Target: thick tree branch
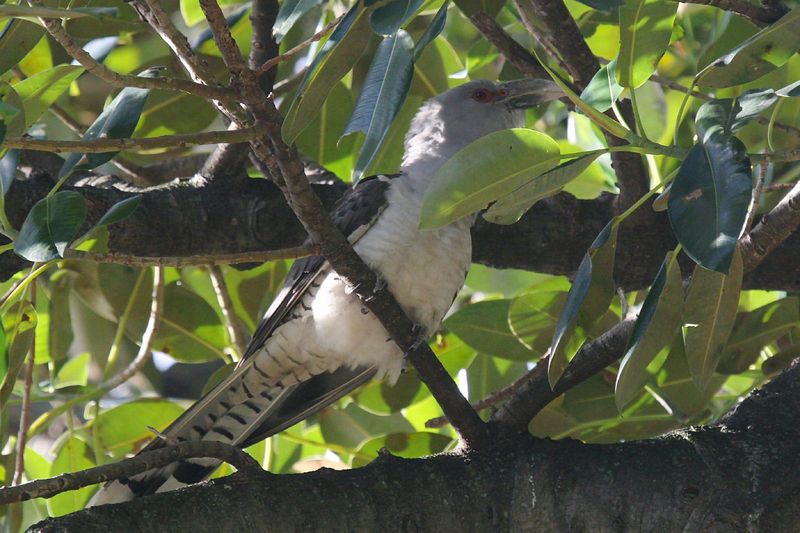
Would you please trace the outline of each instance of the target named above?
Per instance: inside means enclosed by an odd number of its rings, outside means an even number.
[[[789,12],[789,8],[781,1],[771,2],[770,3],[764,2],[760,4],[746,0],[669,0],[672,1],[679,1],[683,3],[695,4],[712,6],[724,10],[736,13],[745,17],[757,25],[762,27],[775,22],[784,15]]]
[[[796,366],[747,398],[717,424],[678,431],[648,440],[607,445],[588,445],[568,439],[557,442],[521,437],[483,452],[409,460],[383,456],[367,467],[348,471],[323,470],[300,475],[250,477],[239,474],[181,490],[47,520],[30,528],[35,532],[69,531],[160,530],[196,532],[225,530],[258,531],[592,531],[607,532],[640,531],[702,531],[721,532],[741,529],[744,523],[751,531],[790,531],[796,528],[800,497],[800,373]]]
[[[800,183],[797,183],[772,210],[772,211],[761,219],[756,227],[747,235],[741,241],[742,250],[745,261],[744,265],[746,270],[751,270],[755,268],[793,233],[800,225]]]
[[[549,74],[545,71],[533,55],[509,35],[498,22],[487,13],[481,10],[469,15],[469,19],[487,40],[492,43],[505,58],[521,73],[529,77],[549,78]]]

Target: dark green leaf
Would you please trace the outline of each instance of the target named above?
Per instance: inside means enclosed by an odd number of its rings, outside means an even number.
[[[0,160],[0,197],[4,197],[10,188],[15,178],[16,174],[17,165],[19,158],[19,150],[13,149],[15,150],[9,150]]]
[[[321,48],[308,70],[285,117],[282,127],[282,137],[288,143],[293,143],[297,137],[311,122],[319,112],[324,101],[333,87],[343,78],[361,56],[368,45],[371,32],[367,29],[368,22],[367,11],[357,3],[353,6]]]
[[[607,64],[601,67],[580,95],[580,98],[599,111],[604,112],[611,108],[612,104],[617,101],[624,88],[617,83],[616,72],[616,66],[617,58]]]
[[[120,201],[113,205],[100,219],[95,226],[95,228],[105,226],[119,222],[131,216],[141,201],[142,196],[141,194],[137,194]]]
[[[617,60],[616,79],[621,86],[629,88],[637,88],[646,82],[655,70],[658,63],[669,45],[677,9],[677,4],[660,0],[627,0],[620,8],[620,48]]]
[[[548,366],[548,376],[551,386],[555,385],[574,354],[580,346],[575,338],[575,328],[579,325],[584,329],[591,327],[608,309],[614,294],[613,272],[617,238],[618,220],[613,218],[598,235],[590,247],[579,266],[562,312],[558,320],[550,349],[550,356]]]
[[[524,345],[535,352],[545,353],[549,347],[554,335],[555,327],[566,300],[567,293],[558,291],[537,291],[524,294],[514,299],[509,310],[508,319],[511,330]]]
[[[469,16],[476,12],[484,12],[494,18],[501,10],[505,4],[505,0],[454,0],[456,5],[465,15]]]
[[[723,273],[728,271],[736,244],[744,224],[752,190],[751,165],[744,146],[737,138],[713,135],[695,145],[684,160],[672,184],[668,205],[668,214],[675,234],[689,256],[705,268]]]
[[[111,138],[116,139],[130,137],[135,129],[140,117],[150,90],[130,87],[126,87],[119,93],[87,130],[82,140],[90,140],[100,138]],[[112,159],[119,152],[107,152],[109,153],[87,154],[86,168],[94,168]],[[60,178],[70,173],[84,155],[80,153],[73,153],[67,159],[59,172],[58,177]],[[140,76],[149,77],[157,77],[160,69],[153,68],[141,73]]]
[[[642,306],[617,375],[615,390],[616,403],[620,411],[634,400],[650,377],[648,366],[665,346],[671,342],[681,322],[683,303],[683,292],[680,268],[674,257],[674,251],[666,256]]]
[[[742,280],[742,262],[741,253],[736,249],[728,275],[696,266],[686,298],[683,332],[687,356],[692,376],[698,387],[702,389],[710,382],[735,321]]]
[[[597,153],[584,156],[561,164],[534,178],[511,193],[497,200],[482,216],[487,220],[496,224],[512,224],[516,222],[538,201],[558,193],[569,183],[589,167],[601,154]]]
[[[449,0],[445,0],[441,7],[433,18],[423,34],[419,39],[414,48],[414,60],[416,61],[429,43],[431,43],[444,29],[447,17],[447,10],[449,6]]]
[[[716,99],[705,103],[699,108],[695,120],[698,137],[702,143],[716,133],[725,136],[729,136],[744,127],[749,121],[758,116],[772,105],[779,98],[773,89],[747,91],[739,97],[724,99]]]
[[[5,379],[9,366],[8,355],[8,346],[7,341],[8,341],[2,321],[0,321],[0,383]]]
[[[424,2],[424,0],[390,0],[389,2],[375,9],[370,15],[370,24],[373,30],[378,34],[388,36],[395,34],[405,22],[407,22],[417,11]]]
[[[525,347],[518,339],[511,330],[508,321],[508,317],[511,300],[489,300],[475,303],[461,309],[445,320],[444,325],[447,329],[453,332],[467,344],[480,352],[518,361],[527,361],[533,359],[539,355]]]
[[[22,227],[14,248],[17,254],[32,262],[45,262],[62,256],[68,244],[76,234],[85,220],[87,210],[86,203],[82,195],[73,191],[59,191],[51,197],[47,197],[36,203],[29,213]]]
[[[273,28],[273,33],[278,44],[281,41],[301,16],[320,3],[320,0],[286,0],[281,3]]]
[[[24,105],[22,99],[12,86],[6,82],[0,82],[0,123],[5,129],[5,136],[12,137],[20,137],[26,131]],[[3,149],[0,149],[1,154]]]
[[[407,95],[413,73],[413,40],[405,31],[399,30],[395,36],[384,39],[380,45],[373,59],[363,87],[350,120],[345,130],[344,136],[360,130],[366,134],[354,171],[353,181],[358,181],[375,157],[379,148],[390,128]]]
[[[624,4],[624,0],[578,0],[582,3],[588,6],[597,10],[605,11],[609,11],[613,9],[621,6]]]
[[[46,32],[45,28],[32,22],[24,20],[16,20],[12,19],[6,21],[5,27],[0,32],[0,74],[4,73],[19,63],[35,46]]]
[[[697,76],[696,83],[701,86],[713,88],[730,87],[753,81],[781,66],[793,56],[800,46],[800,41],[797,37],[797,28],[800,21],[800,8],[795,8],[774,23],[748,39],[701,71]]]
[[[439,169],[424,197],[420,215],[420,229],[434,229],[452,222],[483,208],[490,202],[512,192],[532,178],[550,169],[558,163],[560,152],[558,145],[548,136],[533,130],[521,128],[515,128],[495,132],[480,138],[458,152]]]
[[[765,375],[773,375],[787,368],[796,360],[800,357],[800,343],[796,343],[781,350],[762,364],[762,370]]]
[[[389,415],[377,415],[364,410],[354,403],[350,403],[343,409],[330,408],[322,410],[318,416],[321,432],[326,442],[334,443],[352,449],[357,449],[365,442],[378,436],[402,432],[413,432],[414,428],[401,414],[397,413]]]

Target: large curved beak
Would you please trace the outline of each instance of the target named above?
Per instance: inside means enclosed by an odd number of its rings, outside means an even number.
[[[508,105],[515,108],[526,108],[534,106],[563,97],[565,94],[552,80],[527,78],[505,82],[500,86],[508,93],[503,101]]]

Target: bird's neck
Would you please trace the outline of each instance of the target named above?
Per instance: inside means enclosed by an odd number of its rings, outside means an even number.
[[[457,143],[445,142],[445,137],[441,127],[434,122],[423,130],[409,136],[405,143],[405,151],[401,167],[401,172],[405,177],[414,193],[419,196],[420,201],[432,180],[443,164],[447,162],[460,148]]]

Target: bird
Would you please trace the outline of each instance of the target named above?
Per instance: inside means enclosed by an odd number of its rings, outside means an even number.
[[[245,447],[275,434],[316,413],[371,379],[385,379],[390,385],[395,383],[404,368],[404,354],[381,324],[322,257],[314,256],[295,261],[280,291],[259,324],[241,360],[231,374],[187,410],[141,451],[158,449],[173,441],[212,440]],[[471,261],[471,228],[477,215],[470,215],[435,230],[419,230],[419,216],[423,197],[438,169],[461,149],[487,134],[524,125],[525,109],[559,98],[564,94],[551,80],[523,79],[504,82],[481,80],[464,83],[426,101],[414,117],[405,138],[403,159],[398,174],[366,177],[344,195],[332,210],[332,220],[414,323],[421,340],[434,334],[464,283]],[[96,493],[88,505],[114,503],[203,481],[220,464],[216,459],[188,459],[124,479],[110,481]]]

